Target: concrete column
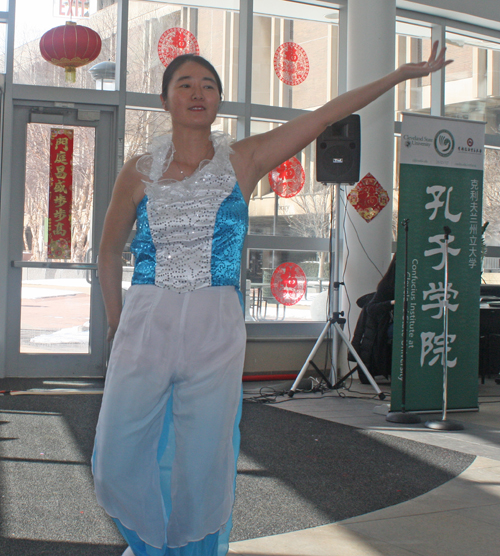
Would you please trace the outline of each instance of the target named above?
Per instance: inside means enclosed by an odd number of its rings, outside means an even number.
[[[360,179],[370,172],[388,193],[391,201],[371,222],[366,223],[352,207],[350,203],[346,203],[348,213],[345,219],[344,260],[345,273],[342,304],[346,317],[349,309],[346,293],[350,300],[349,327],[352,336],[359,313],[356,301],[360,296],[375,290],[377,284],[389,265],[391,258],[392,226],[392,201],[394,150],[394,94],[392,90],[359,112],[361,119],[361,158]],[[379,78],[395,69],[395,27],[396,9],[395,0],[348,0],[348,16],[347,89],[350,90]],[[346,193],[353,189],[347,186]]]

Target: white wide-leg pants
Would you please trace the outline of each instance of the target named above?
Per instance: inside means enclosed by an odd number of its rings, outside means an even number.
[[[223,529],[230,518],[234,499],[235,453],[233,446],[234,425],[241,394],[241,384],[246,338],[244,321],[238,295],[234,287],[211,287],[181,294],[151,285],[136,285],[129,290],[114,343],[108,368],[102,406],[97,427],[93,464],[97,500],[110,515],[152,547],[182,547]]]

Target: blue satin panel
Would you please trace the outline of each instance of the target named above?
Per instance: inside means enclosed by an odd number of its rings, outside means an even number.
[[[240,271],[242,251],[248,227],[248,208],[237,182],[232,192],[221,204],[217,213],[214,230],[211,259],[211,286],[218,286],[232,285],[239,289],[240,283]]]
[[[140,284],[142,285],[146,284],[155,285],[156,257],[156,249],[152,239],[149,224],[147,210],[147,196],[144,197],[137,207],[136,234],[130,248],[135,257],[135,267],[132,279],[132,285]]]

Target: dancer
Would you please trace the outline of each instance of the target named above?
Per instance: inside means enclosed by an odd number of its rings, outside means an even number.
[[[126,556],[223,556],[228,550],[239,438],[238,425],[241,408],[241,383],[246,335],[239,291],[240,258],[247,227],[247,204],[259,179],[308,145],[329,125],[360,109],[404,80],[425,76],[449,64],[435,43],[428,62],[406,64],[381,79],[336,98],[315,111],[303,115],[271,131],[232,143],[227,136],[210,131],[222,98],[222,82],[210,62],[195,55],[178,56],[165,70],[161,98],[163,108],[171,114],[172,132],[150,153],[127,162],[118,176],[105,222],[99,255],[99,274],[109,325],[108,339],[114,338],[95,442],[93,469],[97,500],[115,520],[128,545]],[[122,311],[121,285],[122,251],[136,219],[137,232],[131,248],[135,256],[135,273]]]

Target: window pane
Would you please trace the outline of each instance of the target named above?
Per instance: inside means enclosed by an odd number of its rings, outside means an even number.
[[[485,241],[488,246],[500,246],[500,150],[485,148],[484,174],[483,197],[483,222],[490,222],[485,233]]]
[[[148,152],[152,145],[161,137],[171,132],[171,124],[169,114],[164,111],[130,109],[126,111],[125,132],[125,160]],[[236,118],[218,117],[212,125],[212,131],[221,131],[228,134],[235,139],[236,135]]]
[[[89,353],[90,303],[90,283],[87,279],[86,271],[78,270],[67,270],[24,268],[21,295],[21,353]]]
[[[68,126],[55,126],[47,124],[29,123],[27,130],[24,224],[23,235],[24,244],[23,261],[48,261],[48,219],[50,143],[51,127],[73,129],[74,135],[72,163],[71,257],[63,262],[83,263],[91,261],[92,243],[92,218],[93,212],[95,129],[90,127]],[[90,271],[80,270],[36,268],[23,268],[21,298],[21,353],[89,353],[90,303]]]
[[[489,223],[484,234],[484,238],[485,244],[489,247],[500,247],[500,192],[499,188],[500,178],[500,150],[496,149],[485,149],[484,172],[483,197],[483,223]],[[490,256],[484,258],[483,265],[482,282],[490,284],[500,284],[500,257],[494,257]]]
[[[398,21],[396,27],[397,32],[396,45],[396,68],[405,63],[417,63],[428,59],[431,48],[431,29],[423,26],[406,23]],[[430,76],[421,78],[409,80],[399,84],[395,90],[395,102],[396,120],[402,120],[401,112],[406,111],[430,114],[431,91]]]
[[[392,229],[393,241],[397,241],[398,233],[398,227],[402,226],[398,221],[399,188],[399,166],[401,147],[401,136],[394,136],[394,152],[395,154],[393,170],[394,168],[393,177],[394,175],[393,187],[393,204],[392,225]]]
[[[199,2],[197,7],[140,0],[132,0],[129,7],[128,72],[127,87],[129,91],[160,94],[163,73],[168,62],[177,55],[190,52],[198,53],[206,58],[214,65],[222,80],[225,100],[236,100],[238,49],[238,1],[219,2],[220,9]]]
[[[329,276],[330,271],[329,256],[328,252],[311,252],[268,250],[258,250],[250,249],[248,253],[248,264],[246,280],[246,294],[245,317],[248,322],[277,322],[326,321],[326,309],[328,296]],[[296,284],[294,279],[284,284],[284,289],[278,288],[279,283],[272,282],[273,274],[277,267],[285,263],[292,263],[299,266],[306,278],[305,284]],[[292,305],[288,304],[301,297],[299,301]]]
[[[90,89],[96,88],[96,83],[88,70],[100,62],[115,61],[116,53],[117,7],[116,0],[106,0],[102,2],[90,2],[82,0],[73,0],[73,16],[68,16],[68,2],[64,0],[16,0],[16,7],[15,44],[14,57],[14,83],[63,87],[74,87]],[[41,37],[46,32],[55,27],[64,25],[69,19],[80,25],[93,29],[101,36],[102,46],[99,56],[88,64],[76,69],[76,83],[71,83],[65,80],[65,70],[47,61],[42,57],[39,46]]]
[[[249,207],[249,233],[259,235],[294,236],[314,238],[327,238],[330,234],[331,208],[333,186],[325,186],[316,181],[316,145],[314,141],[294,157],[260,180],[252,196]],[[251,130],[252,134],[262,133],[279,126],[279,123],[253,121]],[[274,190],[278,190],[281,194],[276,194]],[[294,192],[301,187],[299,193]]]
[[[446,68],[445,101],[445,115],[453,118],[466,119],[486,122],[486,134],[500,134],[500,119],[499,115],[500,101],[500,43],[478,39],[455,33],[448,32],[446,36],[447,48],[447,56],[455,62]]]
[[[0,24],[0,73],[5,73],[6,69],[5,62],[6,64],[6,42],[7,24]]]
[[[253,53],[252,76],[252,103],[306,109],[311,109],[320,106],[338,94],[338,11],[334,9],[277,0],[256,0],[254,6]]]
[[[171,128],[169,114],[163,111],[143,110],[130,109],[126,111],[125,126],[125,161],[131,158],[148,152],[150,146],[156,137],[160,137],[168,133]]]

